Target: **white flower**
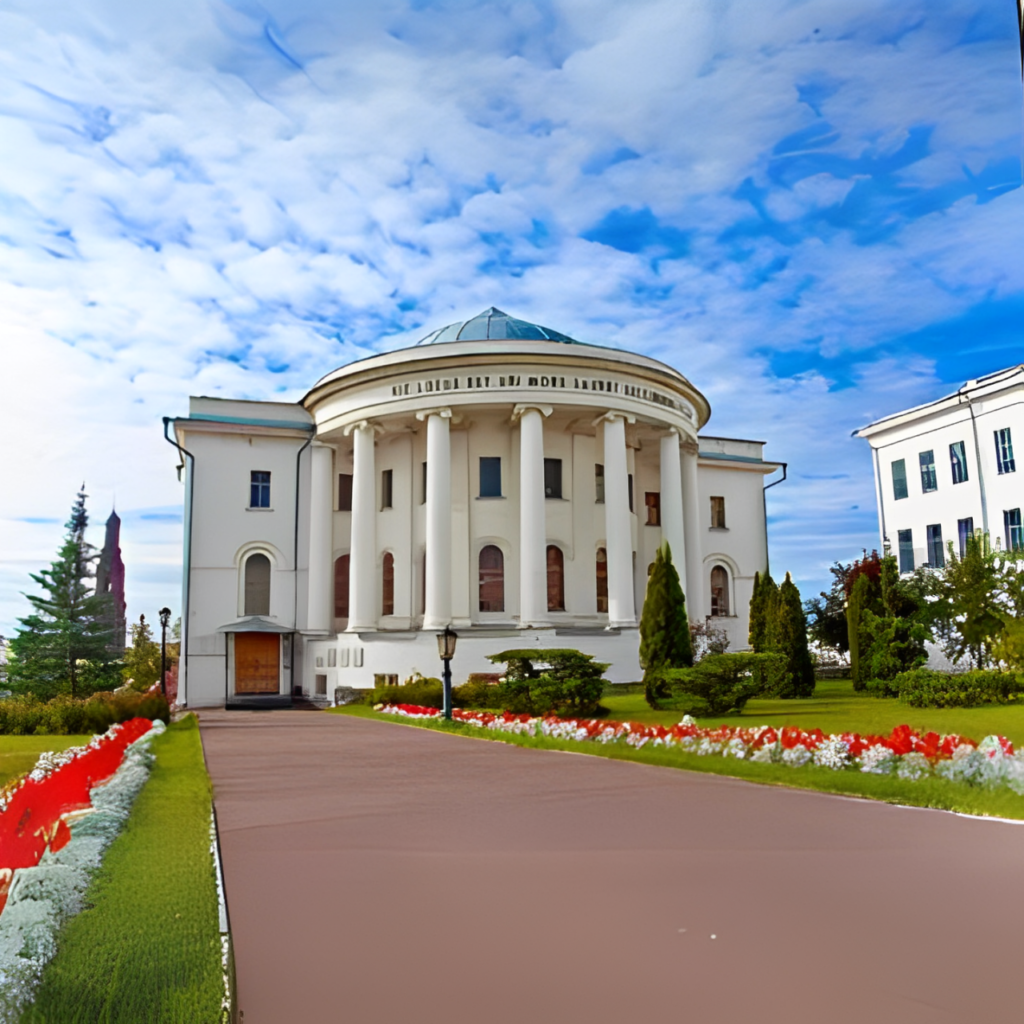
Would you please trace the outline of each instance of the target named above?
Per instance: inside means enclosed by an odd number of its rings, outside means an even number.
[[[813,755],[815,765],[835,770],[841,770],[850,766],[852,762],[849,752],[849,743],[837,736],[833,735],[819,745]]]
[[[910,752],[901,757],[895,773],[901,778],[915,781],[931,775],[931,764],[925,756],[918,752]]]
[[[896,769],[897,757],[889,748],[881,744],[875,744],[862,752],[858,760],[861,772],[876,774],[890,774]]]
[[[679,723],[680,727],[691,727],[697,725],[696,719],[691,716],[687,714],[686,716],[685,714]]]
[[[725,757],[735,757],[739,759],[747,758],[748,748],[741,738],[735,737],[727,742],[722,752]]]
[[[802,745],[798,745],[792,748],[784,750],[781,756],[782,763],[789,765],[791,767],[801,767],[807,764],[811,760],[812,756],[811,751]]]

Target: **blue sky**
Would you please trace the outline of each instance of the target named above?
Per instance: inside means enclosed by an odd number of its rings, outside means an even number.
[[[184,0],[172,6],[113,0],[6,0],[0,19],[0,321],[4,487],[0,488],[0,632],[11,632],[32,572],[52,558],[77,487],[85,479],[97,529],[114,501],[123,516],[130,616],[179,603],[181,490],[159,418],[185,412],[188,394],[295,399],[325,371],[376,350],[398,347],[492,304],[580,339],[645,352],[679,367],[711,398],[710,432],[766,439],[768,457],[789,462],[789,481],[770,492],[772,570],[791,570],[807,596],[827,583],[829,564],[878,543],[868,446],[849,433],[872,418],[942,395],[971,377],[1019,362],[1024,299],[1021,82],[1014,2],[726,0],[349,3],[308,0]]]

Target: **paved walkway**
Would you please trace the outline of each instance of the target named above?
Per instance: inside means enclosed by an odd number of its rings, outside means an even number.
[[[689,1024],[917,1022],[1024,1019],[1021,961],[1024,900],[1024,828],[589,757],[530,750],[342,716],[287,712],[201,712],[202,735],[215,788],[244,1024],[384,1024],[671,1021]]]

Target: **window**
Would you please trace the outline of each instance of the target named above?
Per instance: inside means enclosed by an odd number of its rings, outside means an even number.
[[[334,617],[339,618],[349,618],[349,573],[350,557],[347,553],[336,559],[334,565]]]
[[[1015,472],[1015,462],[1013,453],[1010,427],[995,432],[995,439],[997,459],[997,467],[999,475]]]
[[[595,464],[595,503],[605,503],[605,487],[604,466],[601,464]]]
[[[330,648],[327,652],[327,667],[337,667],[337,648]]]
[[[633,482],[633,474],[627,474],[628,507],[630,512],[634,512],[634,500],[633,495],[634,491]]]
[[[478,560],[479,572],[479,612],[504,612],[504,577],[503,554],[500,548],[494,545],[487,545],[481,549]]]
[[[1018,508],[1004,511],[1004,523],[1006,539],[1006,547],[1008,551],[1019,551],[1024,549],[1024,527],[1022,527],[1021,510]]]
[[[389,509],[393,507],[393,469],[382,470],[381,479],[381,509]]]
[[[898,546],[899,568],[901,573],[909,573],[914,571],[914,558],[912,530],[898,530]]]
[[[427,462],[425,461],[421,463],[421,492],[420,503],[423,504],[427,501]]]
[[[561,549],[554,545],[548,545],[547,550],[547,583],[548,611],[565,611],[564,590],[564,558]]]
[[[398,675],[387,673],[374,673],[374,687],[377,688],[388,686],[398,686]]]
[[[353,474],[344,473],[339,475],[338,482],[338,511],[351,512],[352,508],[353,480]]]
[[[245,563],[244,574],[244,615],[270,616],[270,606],[271,562],[265,554],[256,553],[249,556]]]
[[[480,474],[479,497],[502,497],[501,472],[501,457],[481,457],[479,461]]]
[[[908,497],[908,490],[906,472],[905,460],[902,459],[892,462],[891,467],[893,485],[894,499],[897,500],[903,499]]]
[[[315,674],[315,695],[326,695],[327,689],[327,674]]]
[[[968,481],[968,472],[965,447],[964,442],[961,441],[950,444],[949,449],[953,484],[957,484]]]
[[[711,585],[711,616],[716,617],[729,616],[729,583],[727,570],[721,566],[715,566],[711,571],[710,581]]]
[[[646,525],[660,526],[660,492],[645,492],[645,504],[647,512],[647,516]]]
[[[251,471],[250,508],[270,508],[270,472],[264,471]]]
[[[940,524],[926,526],[926,534],[928,557],[928,564],[934,568],[944,568],[944,556],[941,527]]]
[[[919,459],[921,478],[922,492],[927,493],[937,490],[937,479],[934,458],[934,452],[930,450],[919,453]]]
[[[545,497],[550,498],[562,498],[562,460],[544,458],[544,477]]]
[[[974,533],[973,522],[973,517],[958,520],[959,555],[962,560],[966,553],[968,539],[972,538]]]
[[[725,506],[725,497],[717,496],[710,497],[711,507],[711,528],[716,529],[726,529]]]
[[[394,558],[392,553],[388,552],[383,555],[382,570],[382,615],[387,616],[394,614]]]
[[[607,555],[605,548],[598,548],[596,555],[596,610],[600,613],[608,613],[608,578]]]

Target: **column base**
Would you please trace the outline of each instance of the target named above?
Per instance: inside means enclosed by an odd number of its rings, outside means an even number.
[[[608,625],[604,628],[608,630],[637,629],[638,625],[636,619],[630,619],[628,620],[623,620],[609,621]]]
[[[378,628],[376,624],[369,624],[365,625],[351,624],[342,632],[347,633],[363,633],[376,632]]]

